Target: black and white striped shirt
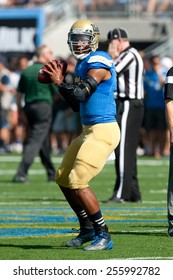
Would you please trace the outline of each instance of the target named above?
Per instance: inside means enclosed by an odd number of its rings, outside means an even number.
[[[165,100],[168,99],[173,99],[173,67],[172,67],[168,70],[165,82],[165,91],[164,89]]]
[[[132,47],[128,47],[127,49],[123,51],[120,55],[115,61],[115,66],[117,74],[117,97],[127,99],[143,99],[144,95],[144,89],[143,78],[144,70],[143,61],[139,53],[136,49]]]

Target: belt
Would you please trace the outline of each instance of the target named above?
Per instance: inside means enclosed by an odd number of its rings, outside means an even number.
[[[130,101],[139,100],[143,101],[142,97],[141,99],[135,98],[123,97],[125,98],[118,97],[117,100],[123,101],[122,102],[127,100]]]

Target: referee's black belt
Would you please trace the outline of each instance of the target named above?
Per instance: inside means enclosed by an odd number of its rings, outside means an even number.
[[[122,102],[127,100],[130,101],[141,100],[142,102],[143,98],[140,99],[136,98],[131,98],[127,97],[121,98],[123,97],[118,97],[117,100],[122,101]]]

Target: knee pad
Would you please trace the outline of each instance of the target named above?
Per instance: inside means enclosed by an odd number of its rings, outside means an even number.
[[[65,174],[62,170],[63,169],[57,169],[55,176],[55,180],[56,184],[61,185],[59,186],[70,188],[69,184],[68,175]]]
[[[79,189],[88,187],[89,180],[90,181],[93,177],[93,175],[91,173],[89,167],[88,169],[88,164],[83,163],[79,165],[76,165],[74,169],[72,169],[69,175],[69,185],[71,189]]]

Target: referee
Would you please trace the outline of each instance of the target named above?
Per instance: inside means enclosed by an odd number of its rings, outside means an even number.
[[[50,141],[49,136],[52,119],[52,113],[53,95],[58,93],[57,87],[52,84],[42,84],[38,82],[38,73],[42,66],[54,58],[53,57],[52,51],[47,45],[41,45],[36,51],[36,62],[26,68],[22,73],[19,82],[17,90],[17,101],[19,116],[20,117],[22,112],[21,103],[22,97],[24,97],[25,105],[24,109],[29,127],[29,134],[27,130],[28,136],[24,145],[23,155],[16,174],[13,179],[14,182],[18,182],[23,183],[27,181],[28,171],[36,156],[39,155],[42,163],[47,173],[47,177],[49,182],[55,180],[55,169],[51,160],[50,151],[51,153]]]
[[[169,168],[169,178],[168,183],[167,202],[167,206],[168,214],[167,212],[168,222],[168,235],[169,237],[173,237],[173,67],[168,70],[165,83],[165,97],[166,109],[165,107],[166,113],[167,121],[170,133],[170,149]]]
[[[143,61],[140,55],[136,49],[130,46],[130,44],[126,30],[121,28],[117,28],[108,32],[108,51],[114,60],[117,77],[117,87],[116,100],[118,107],[118,121],[121,131],[121,138],[120,143],[115,152],[116,157],[115,161],[116,179],[112,197],[104,202],[122,202],[126,201],[131,202],[141,202],[141,194],[138,181],[136,152],[139,141],[139,135],[144,113],[144,107],[143,100],[144,96],[143,83],[143,71],[144,73]]]

